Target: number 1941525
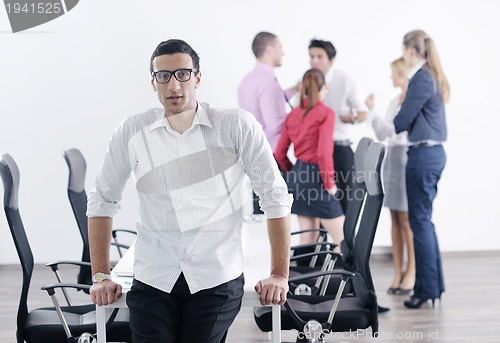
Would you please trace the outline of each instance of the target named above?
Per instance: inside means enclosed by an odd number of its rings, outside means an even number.
[[[63,9],[60,2],[54,3],[47,2],[45,3],[25,3],[16,2],[12,3],[7,3],[6,6],[8,14],[13,13],[18,14],[23,13],[30,14],[28,13],[36,14],[34,13],[45,14],[57,14],[62,13]]]

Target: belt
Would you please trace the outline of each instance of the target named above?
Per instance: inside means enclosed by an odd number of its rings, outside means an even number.
[[[442,145],[442,143],[437,141],[422,141],[418,142],[413,142],[408,146],[411,148],[428,148]]]
[[[349,146],[353,143],[351,141],[347,140],[343,140],[339,141],[334,141],[334,145],[341,146]]]

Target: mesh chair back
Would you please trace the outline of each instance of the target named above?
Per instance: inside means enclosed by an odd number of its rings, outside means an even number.
[[[21,264],[23,275],[23,280],[20,300],[18,309],[17,320],[17,342],[24,342],[23,331],[25,320],[28,314],[27,301],[30,283],[34,266],[34,258],[28,241],[23,223],[19,212],[18,203],[18,196],[20,177],[18,166],[12,157],[8,154],[3,154],[0,163],[0,172],[4,188],[4,208],[8,223]]]
[[[79,229],[83,244],[82,259],[83,262],[90,262],[90,256],[88,232],[88,225],[86,213],[87,207],[87,196],[84,188],[86,171],[86,161],[80,150],[74,148],[63,151],[63,156],[69,168],[68,190],[68,197]],[[78,275],[78,283],[85,284],[91,284],[91,271],[90,267],[82,266]]]
[[[354,241],[355,231],[360,215],[366,192],[366,188],[364,174],[364,159],[369,146],[374,140],[370,138],[364,137],[360,141],[354,154],[354,169],[353,198],[349,201],[347,210],[345,215],[344,230],[344,239],[341,243],[342,258],[343,266],[349,269],[349,265],[352,261],[352,253],[354,246]]]
[[[356,262],[357,271],[361,274],[367,283],[370,289],[374,291],[373,283],[370,272],[369,261],[380,214],[382,208],[384,195],[382,187],[381,172],[381,166],[385,151],[385,146],[380,143],[372,143],[368,148],[365,158],[364,164],[365,180],[367,194],[364,206],[363,214],[358,231],[356,235],[354,246],[354,259]]]

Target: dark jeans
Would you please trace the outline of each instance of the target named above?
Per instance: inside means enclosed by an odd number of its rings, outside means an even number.
[[[339,191],[337,194],[344,214],[347,213],[348,202],[353,198],[354,174],[354,153],[352,149],[349,145],[338,145],[334,144],[334,152],[333,156],[335,173],[336,173],[335,178],[336,184]]]
[[[437,193],[437,186],[446,161],[446,155],[441,144],[433,147],[410,147],[408,151],[408,160],[406,170],[406,179],[410,225],[414,236],[414,245],[416,264],[416,279],[414,291],[415,296],[422,299],[437,298],[445,291],[440,250],[432,218],[433,201]]]
[[[170,293],[164,292],[134,279],[133,285],[127,296],[127,304],[130,310],[130,326],[134,343],[215,343],[224,342],[227,331],[241,308],[244,280],[243,274],[238,278],[218,286],[191,294],[182,273]]]

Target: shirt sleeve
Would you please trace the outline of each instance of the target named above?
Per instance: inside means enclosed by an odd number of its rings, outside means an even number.
[[[332,110],[328,109],[324,120],[319,127],[318,144],[317,155],[321,178],[325,189],[331,189],[335,185],[334,176],[333,149],[334,151],[333,135],[335,120],[335,115]]]
[[[275,140],[270,142],[273,147],[276,145],[277,140],[281,133],[284,122],[286,116],[284,95],[276,82],[272,81],[267,83],[263,89],[260,97],[258,97],[259,105],[262,115],[262,119],[267,132],[271,139]]]
[[[433,86],[431,77],[429,81],[415,74],[413,82],[410,81],[406,95],[399,112],[395,118],[394,122],[396,133],[406,131],[410,132],[414,122],[421,110],[432,95]]]
[[[348,103],[350,107],[358,112],[368,112],[368,109],[365,103],[362,95],[361,90],[353,79],[349,76],[348,79],[348,84],[347,103]]]
[[[291,210],[291,206],[293,199],[292,195],[288,193],[288,188],[285,181],[282,177],[272,153],[271,147],[265,136],[261,126],[250,113],[240,110],[236,127],[233,132],[239,162],[249,177],[254,192],[260,197],[259,204],[267,218],[280,218],[289,214]]]
[[[286,121],[285,121],[275,152],[275,156],[276,160],[280,166],[285,172],[289,172],[293,166],[287,155],[288,150],[291,143],[291,140],[288,133],[287,125]]]
[[[87,214],[88,217],[113,217],[118,211],[120,207],[119,205],[126,182],[131,174],[132,166],[129,156],[128,143],[130,135],[130,131],[126,121],[123,121],[115,131],[111,139],[102,164],[95,180],[95,186],[88,195]]]

